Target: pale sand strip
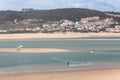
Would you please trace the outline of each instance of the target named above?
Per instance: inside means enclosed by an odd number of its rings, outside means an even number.
[[[84,71],[67,71],[57,72],[53,72],[37,73],[22,73],[10,74],[6,74],[0,75],[0,80],[120,80],[120,69],[108,69],[104,70],[100,70]]]
[[[24,53],[44,53],[57,52],[67,52],[71,50],[58,49],[54,48],[21,48],[20,51],[17,51],[17,48],[0,48],[0,52],[11,52]]]
[[[104,32],[96,33],[81,33],[67,32],[68,33],[63,34],[65,33],[28,33],[22,34],[24,33],[18,34],[0,34],[0,39],[49,39],[60,38],[58,39],[63,38],[76,38],[91,37],[101,37],[99,36],[108,37],[116,37],[114,36],[120,37],[120,34],[118,33],[102,33]]]

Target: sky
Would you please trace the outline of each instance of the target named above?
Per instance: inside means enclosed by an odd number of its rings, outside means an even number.
[[[120,3],[120,0],[0,0],[0,10],[16,10],[18,11],[24,8],[31,8],[43,10],[46,9],[50,9],[65,8],[85,8],[98,10],[103,11],[109,11],[120,12],[120,6],[119,8]]]

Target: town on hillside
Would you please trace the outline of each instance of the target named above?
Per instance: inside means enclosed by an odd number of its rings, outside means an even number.
[[[46,33],[61,32],[108,32],[119,33],[120,31],[120,26],[118,22],[112,18],[99,19],[101,18],[98,16],[92,16],[94,17],[90,17],[80,18],[82,19],[78,18],[74,18],[72,21],[65,19],[58,21],[44,21],[41,19],[32,18],[30,19],[23,19],[22,21],[18,21],[16,18],[15,20],[10,22],[6,22],[6,24],[4,24],[0,25],[0,33],[38,33],[36,32],[42,33]]]

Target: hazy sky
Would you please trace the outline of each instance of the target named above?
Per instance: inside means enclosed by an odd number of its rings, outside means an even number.
[[[86,8],[99,10],[104,11],[119,11],[120,13],[120,6],[119,8],[120,2],[120,0],[0,0],[0,10],[21,10],[23,8],[27,8],[42,9],[49,9],[64,8]]]

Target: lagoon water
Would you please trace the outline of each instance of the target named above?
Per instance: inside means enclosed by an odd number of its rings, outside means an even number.
[[[120,67],[120,40],[97,40],[79,39],[41,39],[43,40],[35,39],[29,40],[31,39],[27,40],[0,40],[0,48],[15,48],[19,45],[24,45],[25,48],[57,48],[71,50],[71,52],[66,52],[48,53],[39,54],[33,53],[34,54],[16,53],[1,53],[0,51],[0,73],[6,73],[23,72],[37,72],[48,71],[52,71],[71,70],[77,70],[75,69],[84,70],[92,69],[111,68],[115,68]],[[67,65],[67,62],[69,62],[69,65]],[[94,50],[96,51],[93,51]]]

